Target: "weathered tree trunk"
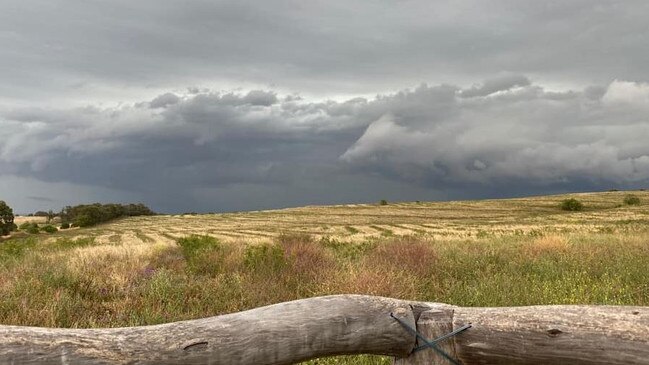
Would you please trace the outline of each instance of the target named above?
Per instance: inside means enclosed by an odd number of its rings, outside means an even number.
[[[341,295],[300,300],[278,304],[237,313],[203,319],[140,327],[103,329],[57,329],[11,326],[0,326],[0,364],[209,364],[213,365],[260,364],[290,364],[316,357],[344,354],[380,354],[394,356],[407,356],[415,344],[415,337],[391,317],[390,312],[415,327],[415,314],[409,302],[386,298],[355,295]]]
[[[438,344],[448,355],[463,364],[649,364],[649,307],[577,306],[547,306],[500,308],[464,308],[435,303],[411,302],[387,298],[353,295],[341,295],[299,300],[216,317],[152,326],[104,329],[56,329],[12,326],[0,326],[0,364],[258,364],[290,364],[312,358],[342,354],[379,354],[403,357],[395,362],[402,365],[451,363],[430,349],[423,350],[409,356],[416,345],[415,336],[389,315],[392,313],[431,340],[448,333],[470,322],[471,328]]]
[[[507,364],[511,365],[562,364],[588,365],[605,364],[649,364],[649,307],[609,306],[543,306],[496,308],[470,308],[452,307],[451,311],[447,306],[431,303],[431,310],[420,315],[417,325],[417,330],[431,340],[471,322],[472,327],[458,335],[440,343],[442,350],[462,364]],[[404,365],[437,364],[451,364],[431,349],[417,352],[405,359],[396,360],[396,364]]]
[[[453,322],[455,327],[469,322],[473,323],[473,327],[456,338],[456,350],[460,359],[467,364],[639,364],[649,364],[649,309],[644,307],[586,306],[535,306],[530,307],[496,308],[456,308]]]

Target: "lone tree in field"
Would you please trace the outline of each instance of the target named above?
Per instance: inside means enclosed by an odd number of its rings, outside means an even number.
[[[56,214],[51,210],[50,209],[47,213],[47,218],[46,222],[49,223],[53,220],[54,217],[56,217]]]
[[[0,200],[0,236],[8,235],[12,231],[16,229],[14,222],[14,216],[13,211],[4,201]]]

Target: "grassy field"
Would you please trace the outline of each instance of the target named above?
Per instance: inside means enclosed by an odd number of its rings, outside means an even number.
[[[299,298],[340,293],[359,293],[470,306],[503,306],[545,304],[612,304],[649,305],[649,192],[635,191],[641,205],[623,205],[624,192],[589,193],[502,200],[311,207],[243,213],[141,217],[125,219],[93,228],[65,230],[52,235],[42,234],[14,238],[0,243],[0,324],[69,327],[108,327],[153,324],[216,315]],[[378,357],[350,357],[313,361],[320,364],[388,364],[390,359]],[[559,203],[570,196],[584,202],[585,211],[569,212],[559,209]]]

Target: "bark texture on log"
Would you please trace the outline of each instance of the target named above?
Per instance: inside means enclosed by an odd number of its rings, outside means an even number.
[[[56,329],[12,326],[0,326],[0,364],[209,364],[213,365],[258,364],[290,364],[317,357],[345,354],[377,354],[395,356],[408,356],[415,344],[415,337],[390,316],[390,312],[415,327],[416,303],[387,298],[355,295],[341,295],[299,300],[216,317],[151,326],[104,329]]]
[[[649,307],[612,306],[534,306],[528,307],[494,308],[454,308],[453,329],[471,322],[473,327],[455,337],[455,349],[459,360],[464,364],[525,364],[529,365],[542,364],[573,364],[577,365],[616,364],[649,364]]]
[[[10,326],[0,326],[0,364],[214,364],[252,364],[263,365],[296,363],[310,358],[344,354],[380,354],[401,357],[409,356],[416,345],[415,336],[390,316],[391,312],[432,340],[470,322],[471,328],[442,343],[440,347],[464,365],[480,364],[575,364],[579,365],[616,364],[649,364],[649,307],[598,306],[543,306],[500,308],[464,308],[435,303],[412,302],[387,298],[355,295],[340,295],[294,301],[216,317],[152,326],[104,329],[57,329]],[[448,363],[431,349],[427,349],[396,362],[400,365]]]

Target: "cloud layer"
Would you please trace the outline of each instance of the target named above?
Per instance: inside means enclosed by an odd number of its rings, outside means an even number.
[[[508,77],[500,80],[489,80],[479,87],[463,90],[451,87],[421,87],[408,94],[408,98],[422,97],[420,105],[403,110],[396,108],[393,112],[370,124],[365,133],[340,158],[363,169],[370,167],[376,171],[418,181],[427,181],[435,185],[509,185],[548,186],[558,184],[574,184],[587,182],[599,186],[646,182],[649,178],[649,147],[642,141],[649,136],[649,121],[646,115],[649,110],[648,85],[616,81],[610,84],[601,97],[593,97],[592,92],[548,92],[524,79]],[[431,105],[440,110],[420,110]],[[435,119],[440,114],[445,115],[443,119]]]
[[[355,98],[344,101],[311,101],[292,95],[281,95],[268,89],[245,92],[214,92],[207,90],[188,90],[183,93],[164,93],[152,100],[105,108],[98,106],[67,109],[15,108],[0,112],[0,169],[6,174],[45,181],[67,182],[129,192],[167,210],[195,207],[205,210],[226,210],[317,202],[375,199],[386,192],[392,198],[416,198],[404,189],[430,196],[471,196],[593,188],[637,186],[649,183],[649,116],[649,84],[615,81],[605,87],[590,87],[580,91],[550,92],[521,75],[502,75],[465,89],[452,85],[421,86],[370,99]],[[257,196],[258,202],[250,201],[249,196]],[[354,186],[362,181],[363,190]]]
[[[565,85],[607,84],[615,79],[648,81],[646,69],[649,59],[647,43],[649,4],[643,0],[575,0],[569,1],[497,0],[493,1],[457,0],[429,1],[425,0],[352,2],[340,0],[299,2],[285,0],[247,1],[167,1],[163,4],[153,0],[99,2],[95,1],[4,0],[0,19],[0,97],[12,101],[36,100],[42,103],[82,103],[89,98],[129,102],[137,95],[195,85],[217,89],[249,88],[275,86],[280,90],[329,96],[367,94],[386,92],[425,81],[464,84],[503,72],[525,74],[546,82]]]
[[[576,0],[568,1],[496,0],[315,1],[299,2],[288,0],[158,1],[4,0],[0,14],[0,189],[0,196],[25,210],[43,203],[54,209],[77,200],[141,200],[163,211],[253,209],[312,203],[478,197],[645,186],[648,180],[647,139],[649,2],[642,0]]]

